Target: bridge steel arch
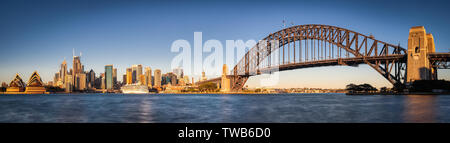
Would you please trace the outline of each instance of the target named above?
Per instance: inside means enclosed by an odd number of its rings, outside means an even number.
[[[301,68],[340,65],[345,65],[354,66],[360,64],[366,64],[374,69],[384,77],[392,84],[404,83],[406,72],[406,50],[398,45],[390,44],[376,39],[372,36],[364,35],[354,31],[334,26],[313,24],[299,25],[286,28],[271,34],[258,42],[255,46],[248,50],[244,56],[234,67],[231,72],[231,87],[233,91],[237,91],[241,90],[250,76],[277,71],[289,70]],[[274,63],[272,58],[279,58],[278,63]],[[280,54],[276,57],[274,54]]]

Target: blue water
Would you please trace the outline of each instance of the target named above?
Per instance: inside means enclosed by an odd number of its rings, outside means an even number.
[[[99,123],[148,122],[152,123],[195,122],[217,122],[222,123],[237,122],[241,123],[254,122],[299,122],[303,123],[318,122],[450,122],[450,96],[446,95],[434,96],[413,95],[403,96],[383,96],[379,95],[371,96],[347,96],[343,94],[284,94],[262,95],[173,95],[164,94],[142,95],[107,94],[56,94],[54,95],[0,95],[0,122],[90,122]]]

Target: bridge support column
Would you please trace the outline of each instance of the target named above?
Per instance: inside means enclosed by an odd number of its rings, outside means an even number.
[[[231,84],[230,80],[227,75],[228,75],[228,68],[226,64],[224,64],[223,67],[223,71],[221,79],[221,92],[230,92],[231,90],[230,85],[231,87],[230,83]]]
[[[406,76],[406,84],[410,84],[416,80],[433,80],[437,78],[437,73],[435,68],[433,68],[427,56],[429,52],[430,53],[435,52],[435,48],[434,41],[432,34],[427,34],[423,26],[417,26],[410,29],[408,41],[407,71]]]

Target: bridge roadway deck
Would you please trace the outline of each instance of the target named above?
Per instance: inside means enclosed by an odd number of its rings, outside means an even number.
[[[269,73],[273,72],[280,71],[295,69],[311,67],[329,66],[340,65],[352,65],[363,64],[365,60],[369,61],[370,62],[378,60],[399,60],[405,58],[405,55],[400,54],[398,55],[381,56],[367,57],[357,57],[345,58],[331,59],[323,60],[307,61],[296,63],[288,63],[278,66],[274,66],[266,68],[259,69],[258,71],[258,75],[264,73]],[[222,77],[216,77],[218,78],[214,78],[203,81],[196,82],[197,85],[209,82],[220,82],[221,78]],[[232,75],[226,75],[230,78],[234,76]],[[254,75],[256,74],[252,74],[250,75]]]

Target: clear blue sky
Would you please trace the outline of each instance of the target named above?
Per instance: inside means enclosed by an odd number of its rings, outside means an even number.
[[[210,39],[217,39],[225,43],[225,40],[258,40],[282,28],[282,20],[286,19],[288,23],[292,22],[296,25],[309,24],[326,24],[350,29],[367,35],[372,34],[378,39],[393,44],[399,44],[406,48],[409,28],[413,26],[421,25],[425,26],[426,30],[434,35],[436,46],[438,52],[450,52],[450,17],[449,2],[429,0],[425,1],[362,1],[274,1],[157,1],[85,0],[1,0],[0,5],[0,82],[10,82],[16,72],[26,81],[34,70],[38,71],[45,82],[51,80],[66,56],[70,68],[72,64],[72,51],[74,47],[77,53],[82,52],[81,60],[87,70],[93,69],[97,73],[104,72],[104,65],[113,64],[118,70],[119,80],[125,69],[133,64],[141,64],[168,72],[170,68],[170,62],[176,54],[170,52],[171,43],[179,38],[189,40],[193,45],[193,33],[197,31],[203,32],[203,41]],[[303,69],[283,72],[280,86],[291,87],[309,87],[342,88],[349,83],[369,83],[378,87],[383,86],[390,86],[388,82],[374,70],[365,65],[357,67],[327,67]],[[439,70],[440,78],[450,79],[450,74],[448,70]],[[257,86],[256,78],[249,79],[250,86]]]

